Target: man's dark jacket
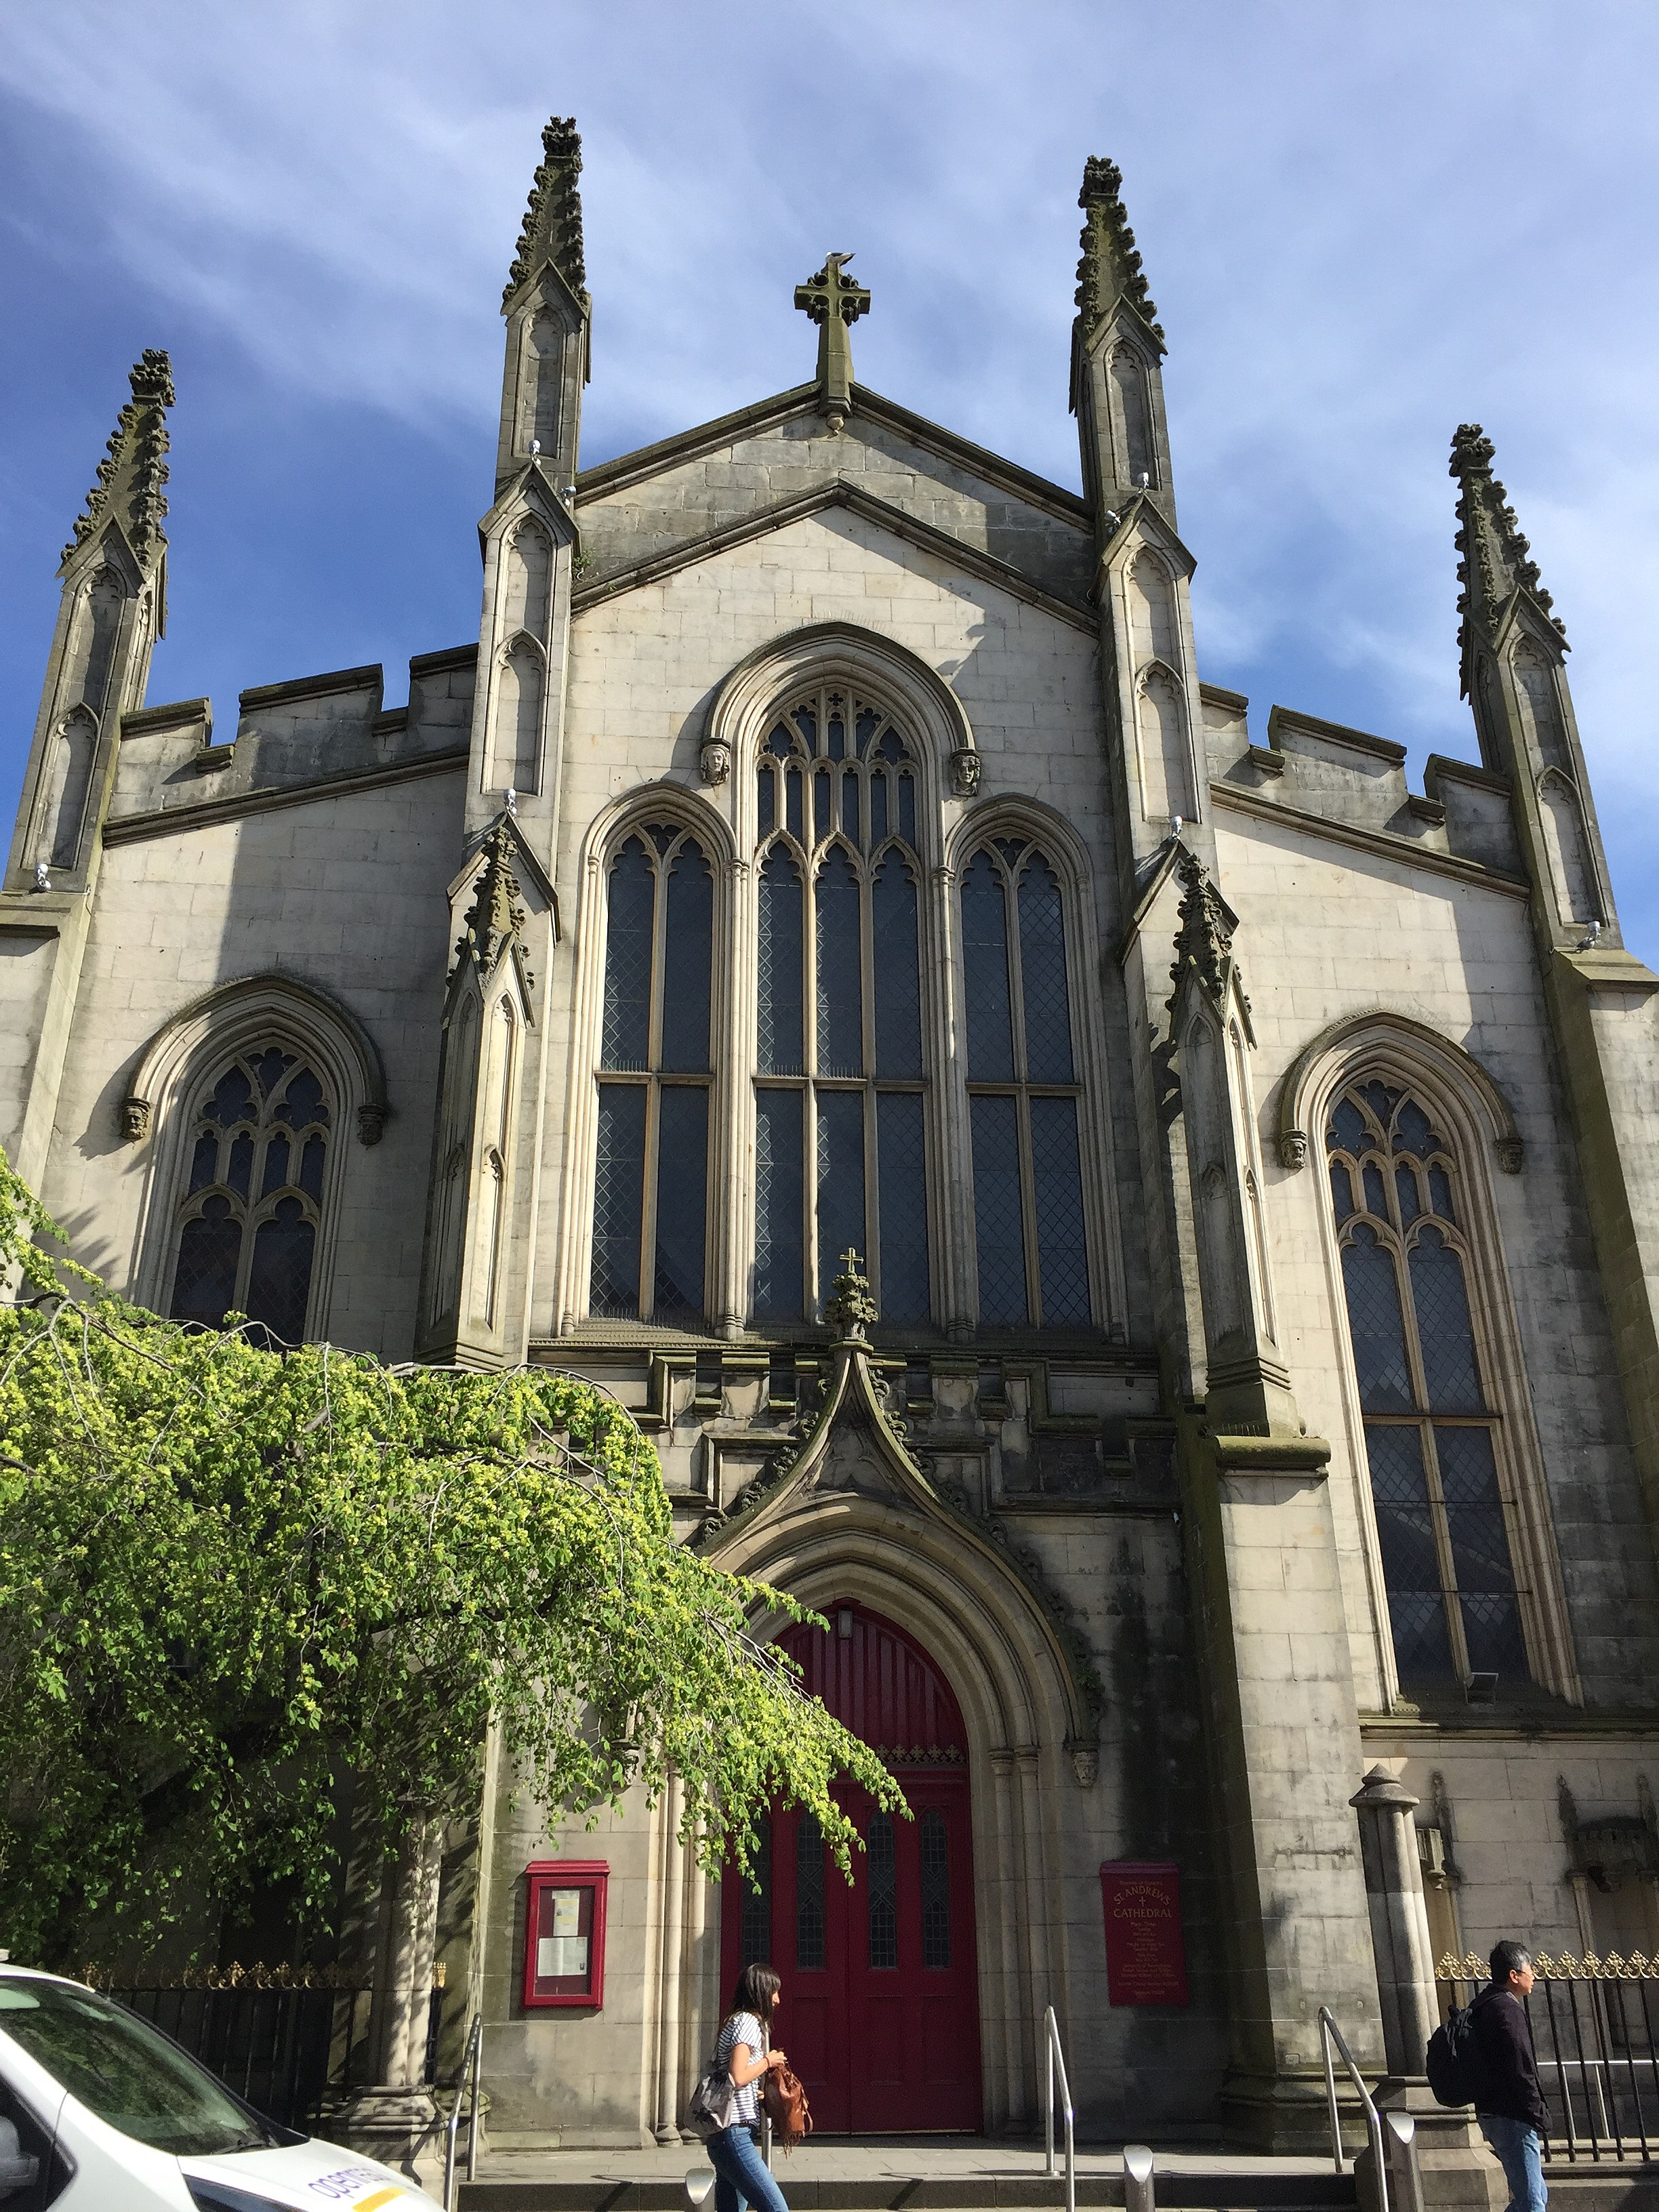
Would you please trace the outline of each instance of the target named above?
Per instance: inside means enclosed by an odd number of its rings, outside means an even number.
[[[1522,2121],[1544,2133],[1547,2125],[1547,2113],[1539,2082],[1530,2022],[1524,2002],[1508,1987],[1491,1984],[1476,1996],[1470,2008],[1476,2112]]]

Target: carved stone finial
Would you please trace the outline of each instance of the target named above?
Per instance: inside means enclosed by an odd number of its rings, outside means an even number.
[[[830,1294],[824,1305],[824,1319],[842,1339],[865,1340],[867,1329],[880,1317],[868,1280],[860,1271],[860,1255],[851,1249],[842,1255],[844,1271],[833,1280]]]
[[[976,794],[980,787],[981,763],[977,750],[963,746],[951,756],[952,789],[958,798],[971,798]]]
[[[465,916],[463,936],[457,943],[458,955],[472,960],[481,974],[488,974],[495,968],[504,946],[523,931],[526,920],[521,890],[511,863],[512,835],[504,818],[489,831],[482,848],[485,866],[475,883],[474,900]]]
[[[1528,596],[1565,641],[1565,625],[1550,611],[1553,605],[1503,485],[1492,472],[1494,447],[1478,423],[1461,424],[1453,436],[1449,474],[1459,483],[1458,518],[1460,647],[1463,654],[1466,686],[1476,639],[1490,641],[1505,610],[1517,592]]]
[[[732,764],[732,755],[728,746],[720,740],[708,740],[702,745],[699,756],[699,768],[703,782],[711,787],[723,786],[728,780]]]
[[[1206,994],[1218,1005],[1226,989],[1230,974],[1237,973],[1231,952],[1236,920],[1197,857],[1183,848],[1176,871],[1186,888],[1178,909],[1180,925],[1176,939],[1176,959],[1170,973],[1176,991],[1168,1003],[1172,1010],[1186,974],[1191,969]]]
[[[832,434],[839,434],[852,405],[853,368],[849,332],[851,325],[871,309],[872,294],[844,272],[844,264],[854,257],[849,252],[828,254],[823,267],[806,283],[795,287],[794,303],[820,330],[817,375],[820,391],[820,404],[828,417]]]
[[[1120,297],[1127,299],[1161,348],[1164,340],[1121,196],[1121,173],[1115,162],[1099,156],[1087,160],[1079,203],[1087,220],[1079,240],[1084,252],[1078,268],[1077,307],[1085,338],[1091,336]]]
[[[543,131],[544,159],[536,170],[515,255],[502,296],[503,310],[520,286],[550,260],[578,298],[586,299],[580,197],[576,181],[582,166],[580,142],[574,118],[554,118]]]
[[[150,1127],[153,1110],[151,1101],[135,1096],[130,1096],[123,1100],[121,1107],[121,1122],[124,1139],[130,1142],[142,1141],[148,1134]]]
[[[165,351],[148,348],[130,372],[131,398],[122,410],[70,543],[63,550],[65,562],[110,521],[120,527],[139,563],[146,568],[167,542],[161,526],[168,508],[163,489],[168,479],[167,412],[176,402],[169,358]]]

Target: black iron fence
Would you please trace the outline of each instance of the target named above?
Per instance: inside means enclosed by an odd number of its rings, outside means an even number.
[[[170,2035],[250,2105],[281,2124],[312,2131],[325,2114],[371,2081],[369,2032],[373,1991],[358,1977],[331,1970],[232,1966],[187,1971],[174,1983],[137,1985],[89,1966],[82,1978]],[[430,1991],[423,2079],[434,2080],[444,1994],[441,1981]]]
[[[1550,2109],[1550,2131],[1544,2154],[1550,2162],[1656,2162],[1659,2151],[1659,1959],[1538,1954],[1534,1958],[1535,1983],[1528,2003],[1540,2079]],[[1455,2004],[1466,2005],[1489,1978],[1486,1963],[1472,1953],[1461,1960],[1445,1957],[1437,1970],[1438,1984]]]

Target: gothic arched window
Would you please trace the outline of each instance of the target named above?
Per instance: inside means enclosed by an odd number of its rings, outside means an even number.
[[[610,865],[599,1090],[590,1305],[593,1315],[697,1325],[705,1306],[714,878],[711,864],[696,837],[678,822],[658,822],[635,830],[615,852]]]
[[[1398,1677],[1402,1684],[1467,1681],[1472,1673],[1495,1672],[1509,1680],[1528,1675],[1499,1470],[1505,1467],[1502,1428],[1470,1305],[1467,1208],[1453,1148],[1415,1098],[1377,1077],[1344,1087],[1327,1118],[1328,1168]]]
[[[762,1321],[797,1319],[817,1310],[849,1248],[864,1255],[884,1321],[925,1322],[931,1311],[920,941],[919,762],[911,741],[883,707],[842,690],[823,687],[795,700],[774,726],[757,761],[758,898],[754,1314]]]
[[[236,1054],[201,1086],[194,1109],[186,1188],[175,1241],[170,1309],[173,1318],[217,1328],[229,1311],[245,1312],[273,1344],[296,1345],[306,1340],[329,1146],[335,1138],[335,1103],[314,1070],[298,1054],[272,1043]]]
[[[973,854],[963,872],[961,895],[964,971],[964,1007],[981,1322],[989,1325],[1087,1325],[1091,1316],[1079,1152],[1080,1097],[1065,941],[1062,885],[1057,872],[1037,847],[1015,837],[993,839]]]

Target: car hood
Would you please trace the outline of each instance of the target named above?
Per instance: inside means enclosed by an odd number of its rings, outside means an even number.
[[[185,2177],[215,2181],[285,2208],[305,2208],[305,2212],[438,2212],[435,2200],[416,2185],[377,2160],[313,2137],[302,2142],[219,2157],[183,2158],[179,2163]]]

